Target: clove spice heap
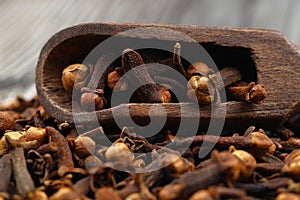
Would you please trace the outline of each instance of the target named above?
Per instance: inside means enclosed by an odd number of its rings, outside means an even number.
[[[0,106],[0,127],[4,129],[0,134],[0,199],[94,199],[98,200],[109,199],[117,200],[142,199],[158,199],[165,200],[188,199],[192,200],[199,199],[300,199],[300,144],[299,133],[288,129],[289,124],[277,131],[270,132],[252,126],[243,132],[236,133],[232,126],[232,132],[219,136],[199,134],[193,137],[180,138],[171,130],[166,129],[151,138],[144,138],[142,133],[134,133],[127,128],[116,132],[112,129],[95,128],[79,136],[75,126],[66,122],[61,122],[48,115],[40,105],[37,98],[29,102],[19,98],[10,104]],[[214,148],[206,158],[198,158],[200,147],[206,143],[215,143]],[[157,170],[145,173],[131,173],[130,169],[139,167],[149,169],[154,166],[162,166]],[[182,155],[173,150],[166,148],[166,144],[180,148],[187,144],[191,144]],[[106,136],[113,144],[107,147],[96,144]],[[147,152],[151,152],[152,157],[142,156]],[[120,166],[128,170],[121,171],[116,169]],[[140,153],[139,157],[132,153]],[[169,161],[173,161],[169,165],[165,166]]]

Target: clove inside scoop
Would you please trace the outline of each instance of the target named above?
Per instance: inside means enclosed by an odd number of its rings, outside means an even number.
[[[166,87],[162,85],[156,84],[148,72],[147,68],[140,54],[135,51],[131,49],[125,49],[122,53],[122,68],[125,73],[131,70],[131,72],[128,78],[130,83],[132,87],[137,84],[142,84],[142,86],[137,89],[133,94],[132,101],[138,103],[166,103],[171,102],[171,95],[169,91]],[[132,70],[136,67],[140,67],[138,69]]]

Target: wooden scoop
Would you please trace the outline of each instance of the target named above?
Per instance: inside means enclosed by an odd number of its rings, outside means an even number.
[[[226,109],[225,129],[247,128],[251,125],[268,129],[274,129],[281,125],[288,117],[300,111],[300,51],[279,32],[271,30],[264,30],[240,28],[209,27],[174,25],[132,24],[128,23],[88,23],[74,26],[63,30],[55,34],[45,45],[40,54],[36,70],[36,85],[39,98],[42,105],[49,114],[59,120],[73,122],[76,116],[76,123],[89,124],[95,123],[95,113],[99,123],[104,126],[115,125],[113,111],[118,111],[119,117],[126,117],[126,109],[130,110],[131,118],[136,122],[142,123],[147,119],[150,106],[156,118],[160,118],[164,116],[160,109],[163,105],[167,114],[166,127],[176,127],[182,118],[189,119],[200,118],[200,127],[206,127],[211,119],[211,107],[201,107],[200,114],[194,110],[199,108],[195,103],[189,102],[158,104],[133,103],[124,104],[94,112],[84,112],[72,104],[72,94],[66,92],[63,88],[61,80],[62,69],[71,64],[81,62],[94,47],[109,37],[124,31],[136,28],[155,27],[175,30],[187,35],[203,46],[213,59],[219,69],[229,66],[238,68],[241,72],[244,80],[248,82],[252,81],[264,85],[268,93],[268,97],[262,102],[258,104],[252,104],[245,102],[230,101],[221,103],[216,109],[221,111]],[[167,45],[173,45],[179,41],[183,46],[191,42],[188,38],[179,38],[160,30],[153,34],[136,34],[132,36],[120,37],[120,41],[130,44],[136,40],[151,41],[159,41]],[[151,58],[151,50],[145,50],[142,56],[149,57],[155,61],[167,56],[163,54],[157,54]],[[219,117],[215,114],[214,119]]]

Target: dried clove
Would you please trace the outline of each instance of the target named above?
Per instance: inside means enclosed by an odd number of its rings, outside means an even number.
[[[0,156],[5,155],[3,154],[7,153],[8,149],[8,145],[5,137],[7,135],[9,135],[9,137],[15,140],[19,140],[22,136],[23,135],[19,132],[18,132],[12,131],[14,132],[9,132],[5,133],[3,137],[1,138],[0,143]]]
[[[232,145],[239,149],[247,150],[255,156],[269,154],[273,155],[276,149],[276,146],[272,140],[267,136],[263,130],[255,131],[255,127],[251,125],[245,132],[244,136],[231,136],[233,137],[220,136],[220,137],[212,135],[199,135],[192,137],[182,138],[178,140],[169,141],[155,144],[158,146],[164,146],[168,144],[172,147],[179,148],[188,144],[192,144],[192,146],[197,145],[201,145],[204,141],[207,143],[211,143],[215,144],[217,148],[228,148]]]
[[[160,199],[164,200],[171,199],[175,200],[176,199],[185,199],[189,197],[198,190],[203,189],[209,186],[217,183],[221,181],[226,181],[230,185],[239,178],[241,170],[244,166],[243,162],[228,152],[222,152],[212,151],[211,157],[214,162],[208,166],[209,167],[198,170],[188,173],[186,173],[173,181],[172,183],[165,186],[159,191],[159,195]]]
[[[201,76],[208,77],[208,76],[213,74],[214,72],[214,70],[210,68],[209,68],[207,64],[202,62],[197,62],[192,64],[188,67],[187,72],[187,76],[188,80],[193,76]]]
[[[290,152],[294,150],[296,150],[300,148],[300,139],[298,138],[290,137],[292,138],[290,138],[286,141],[281,141],[278,143],[282,146],[282,150],[287,151],[285,152]]]
[[[70,145],[79,158],[83,158],[87,157],[95,152],[96,145],[94,139],[93,141],[90,137],[84,136],[79,136],[75,139],[72,138],[68,140],[68,141]]]
[[[95,200],[121,200],[121,198],[116,191],[115,192],[112,188],[108,187],[103,187],[99,189],[95,192]]]
[[[282,168],[282,172],[287,175],[291,177],[297,181],[300,181],[300,150],[294,150],[286,157],[284,166]]]
[[[69,187],[62,187],[48,199],[53,200],[59,200],[63,199],[68,200],[84,200],[88,198],[86,198],[82,195],[78,194],[73,188]]]
[[[83,110],[87,111],[102,110],[106,103],[106,99],[104,96],[104,86],[98,87],[99,85],[100,76],[104,71],[104,70],[108,63],[107,62],[107,56],[103,56],[98,59],[98,60],[94,68],[94,70],[90,78],[89,82],[87,86],[81,89],[82,94],[81,97],[81,106]]]
[[[7,130],[12,130],[15,124],[15,121],[13,117],[9,112],[5,111],[0,111],[0,137],[2,137],[4,132]]]
[[[300,196],[292,193],[287,193],[283,192],[279,194],[276,198],[276,200],[299,200],[300,197],[298,197]]]
[[[229,99],[233,100],[244,101],[254,103],[258,103],[262,101],[267,97],[267,93],[263,85],[256,84],[253,82],[252,82],[247,85],[249,86],[236,86],[228,87],[227,90],[227,95]]]
[[[128,89],[128,87],[127,83],[123,81],[122,77],[124,73],[121,67],[116,67],[114,71],[108,74],[107,79],[107,85],[111,90],[116,91],[124,91]],[[120,83],[117,82],[121,81],[120,82]]]
[[[0,142],[0,178],[0,199],[73,199],[112,198],[129,200],[136,199],[197,199],[201,198],[214,199],[256,199],[295,198],[300,191],[299,179],[298,168],[299,140],[296,134],[287,137],[280,134],[280,130],[265,133],[262,129],[256,131],[254,127],[249,127],[243,135],[224,133],[219,137],[202,133],[193,137],[181,138],[174,135],[173,130],[164,130],[150,138],[145,138],[136,133],[125,131],[116,133],[116,127],[98,127],[79,136],[74,125],[56,120],[44,113],[39,114],[33,110],[28,113],[36,113],[33,117],[17,116],[20,121],[19,131],[6,131]],[[143,167],[147,171],[159,166],[159,170],[141,174],[120,171],[105,165],[123,165],[128,169]],[[198,152],[207,144],[216,144],[210,158],[198,158]],[[113,143],[112,147],[106,147],[98,144],[106,137]],[[180,149],[187,144],[191,145],[182,156],[176,151],[171,149]],[[132,152],[142,154],[134,157]],[[127,155],[126,164],[121,163]],[[119,153],[123,148],[126,154]],[[22,159],[16,159],[17,154]],[[13,166],[18,164],[18,170]],[[58,131],[53,127],[57,127],[61,131]],[[238,84],[243,87],[243,82]],[[43,128],[46,124],[50,127]],[[39,111],[38,105],[34,105]],[[149,155],[143,154],[149,151]]]
[[[217,194],[218,194],[219,197],[221,197],[221,199],[246,199],[246,192],[243,190],[236,188],[231,188],[219,186],[215,186],[217,187],[210,187],[209,190],[212,190],[212,193]]]
[[[40,154],[43,155],[47,153],[52,153],[57,152],[58,148],[59,148],[57,144],[55,142],[51,142],[51,140],[49,143],[39,146],[36,151]]]
[[[98,187],[105,186],[112,186],[116,184],[114,176],[113,177],[112,172],[115,170],[112,168],[110,168],[105,165],[104,164],[104,163],[95,156],[93,155],[89,156],[85,159],[85,168],[87,171],[89,175],[90,179],[90,188],[92,191],[96,191]]]
[[[201,199],[210,200],[215,200],[220,199],[218,194],[214,193],[211,193],[214,191],[210,190],[203,190],[205,189],[198,191],[193,194],[189,199],[190,200],[197,200]]]
[[[193,76],[189,79],[188,84],[188,89],[187,96],[192,100],[197,101],[201,104],[205,105],[210,104],[216,101],[217,97],[216,98],[217,92],[215,89],[214,81],[213,83],[209,78],[205,77],[197,76]]]
[[[8,155],[5,155],[0,158],[0,175],[1,179],[0,184],[0,192],[7,193],[8,191],[8,185],[10,181],[12,172],[12,164],[10,159]]]
[[[162,68],[157,67],[155,63],[150,63],[146,65],[149,66],[147,70],[153,77],[156,83],[157,82],[161,83],[164,85],[168,88],[178,88],[183,91],[185,90],[185,87],[180,83],[172,78],[167,76],[167,71]],[[107,79],[107,85],[111,90],[118,91],[124,91],[128,89],[128,84],[121,78],[124,74],[122,67],[116,67],[112,72],[108,74]],[[178,71],[179,72],[184,76],[186,75],[185,70],[182,65],[181,62],[180,53],[180,49],[178,52],[178,46],[177,44],[177,48],[175,44],[174,49],[173,58],[171,59],[166,59],[158,63],[161,64],[166,65]]]
[[[274,195],[274,192],[276,195],[276,190],[281,187],[285,187],[284,188],[288,187],[289,183],[291,180],[290,178],[284,177],[279,177],[269,180],[265,180],[264,182],[254,183],[235,183],[234,186],[241,189],[245,190],[247,193],[248,194],[255,196],[261,196],[265,197]]]
[[[48,141],[48,134],[47,136],[45,128],[29,127],[27,127],[25,132],[22,137],[26,140],[24,141],[32,141],[36,140],[37,142],[37,146],[40,146]]]
[[[118,166],[124,168],[126,168],[133,164],[132,163],[134,159],[134,155],[130,152],[130,150],[126,144],[122,142],[117,141],[111,146],[107,149],[105,153],[105,157],[107,161],[113,163],[114,166]]]
[[[18,141],[14,140],[8,135],[5,136],[5,137],[10,149],[9,151],[11,155],[13,168],[13,172],[15,179],[18,192],[18,193],[24,197],[28,196],[35,191],[35,186],[33,181],[29,173],[27,168],[26,163],[24,152],[24,148],[18,144]]]
[[[74,188],[74,192],[75,191],[79,194],[83,195],[87,195],[90,190],[89,184],[90,182],[91,181],[89,176],[86,177],[81,179],[75,183],[73,187]]]
[[[233,155],[240,159],[244,164],[244,168],[241,169],[241,177],[243,178],[247,178],[251,176],[253,172],[256,167],[256,163],[257,165],[255,158],[251,154],[247,152],[242,150],[238,150],[233,147],[235,146],[231,146],[229,150],[232,154]]]
[[[295,136],[294,132],[289,129],[285,127],[279,127],[281,128],[277,128],[279,129],[275,131],[278,133],[278,134],[283,136],[283,137],[288,139],[293,137]]]
[[[188,91],[187,95],[190,99],[195,100],[195,95],[199,103],[204,105],[214,103],[219,104],[221,100],[220,101],[220,97],[219,90],[223,88],[236,82],[241,80],[241,75],[240,71],[234,68],[229,67],[223,68],[220,72],[213,74],[213,70],[209,68],[206,64],[201,62],[198,62],[188,67],[188,76],[190,76],[188,84]]]
[[[193,194],[189,200],[208,199],[214,200],[221,199],[246,199],[246,192],[243,190],[236,188],[231,188],[220,186],[214,186],[209,188],[205,190],[204,189],[197,192]]]
[[[52,127],[46,127],[46,132],[50,137],[50,141],[55,142],[59,148],[57,148],[57,153],[58,169],[57,174],[61,177],[65,175],[67,173],[80,173],[84,174],[86,173],[85,170],[84,170],[80,168],[75,168],[74,165],[72,157],[72,154],[68,144],[63,136],[57,130]]]
[[[138,197],[141,199],[155,200],[157,199],[149,190],[143,179],[143,174],[137,173],[138,174],[134,174],[134,177],[132,181],[121,190],[118,192],[119,196],[123,199],[128,199],[128,200],[137,198]]]
[[[8,150],[9,144],[7,143],[6,136],[10,138],[12,139],[10,140],[18,141],[19,146],[21,146],[26,150],[33,149],[37,148],[38,143],[37,140],[27,141],[25,141],[24,136],[23,138],[24,134],[21,130],[20,132],[15,131],[11,132],[9,131],[8,133],[7,131],[1,139],[0,142],[0,156],[6,154]]]
[[[180,43],[177,42],[174,46],[173,57],[173,61],[171,65],[169,66],[176,70],[180,73],[185,77],[186,77],[186,72],[182,64],[181,59],[181,47]]]
[[[132,71],[133,75],[134,76],[128,76],[128,78],[132,85],[139,83],[143,85],[138,89],[136,91],[133,95],[133,98],[134,102],[141,103],[166,103],[171,101],[171,95],[167,88],[165,86],[154,84],[153,80],[149,74],[142,58],[138,53],[131,49],[125,49],[122,53],[122,67],[124,72],[126,72],[130,70]],[[131,70],[138,66],[138,70]]]
[[[273,163],[257,163],[256,166],[255,171],[258,171],[260,173],[269,175],[268,174],[280,173],[282,168],[284,164],[282,163],[275,164]]]
[[[187,172],[194,171],[195,166],[190,162],[186,159],[182,157],[177,157],[179,156],[171,153],[170,152],[169,156],[168,156],[170,160],[166,162],[172,161],[171,164],[166,167],[166,170],[170,171],[173,175],[174,177],[178,177],[182,174],[186,173]],[[164,162],[163,159],[162,161]]]
[[[61,81],[62,79],[62,84],[65,90],[69,92],[72,92],[74,87],[77,89],[79,89],[82,84],[84,84],[86,76],[87,76],[89,72],[89,68],[86,65],[82,64],[72,64],[65,68],[62,72],[62,76]]]

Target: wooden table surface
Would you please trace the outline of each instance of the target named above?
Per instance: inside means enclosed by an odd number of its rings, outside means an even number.
[[[70,0],[66,1],[60,0],[28,0],[24,1],[14,0],[1,0],[0,6],[0,102],[8,102],[18,95],[30,100],[36,93],[34,81],[35,77],[35,67],[39,53],[43,45],[53,34],[59,30],[72,25],[85,22],[101,21],[120,22],[134,22],[168,24],[190,24],[212,26],[249,27],[280,30],[293,43],[300,45],[300,1],[296,0],[275,0],[271,1],[267,0],[229,0],[225,1],[221,0],[153,0],[149,1],[143,0],[82,0],[74,1]]]

